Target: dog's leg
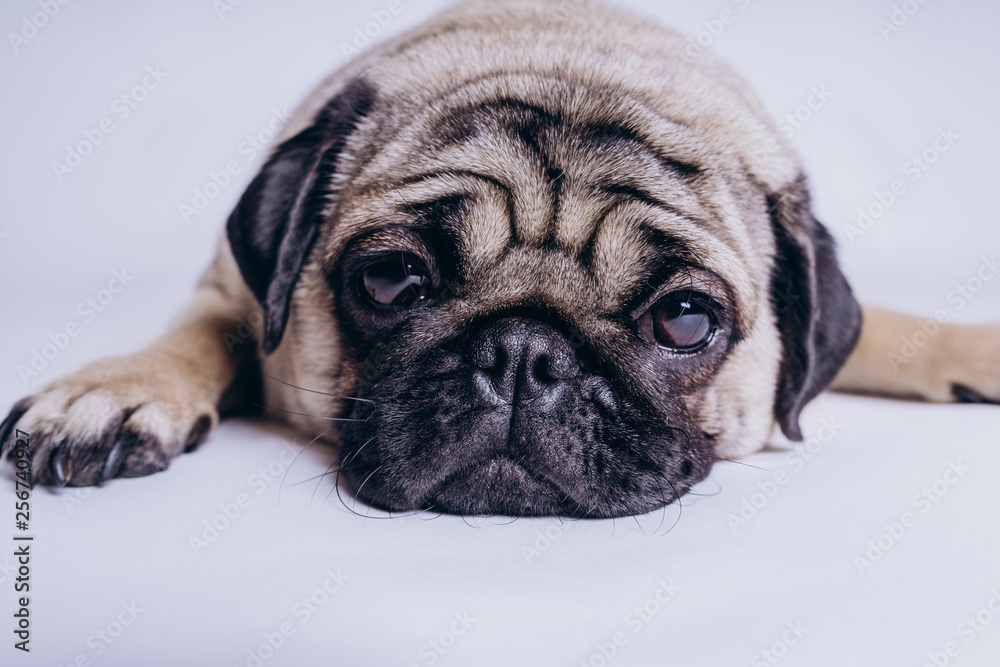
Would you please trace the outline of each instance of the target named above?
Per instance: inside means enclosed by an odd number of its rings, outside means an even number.
[[[117,476],[142,476],[165,469],[175,455],[195,447],[218,422],[220,402],[233,381],[241,363],[252,363],[255,343],[238,334],[238,320],[246,321],[255,308],[255,302],[242,281],[225,239],[216,258],[202,278],[193,299],[175,321],[170,331],[138,354],[101,360],[51,383],[16,404],[0,428],[0,445],[8,455],[12,454],[19,430],[30,434],[33,483],[89,486]]]
[[[913,398],[939,402],[979,402],[1000,403],[1000,325],[967,326],[947,324],[863,305],[863,324],[859,343],[833,383],[832,390]]]

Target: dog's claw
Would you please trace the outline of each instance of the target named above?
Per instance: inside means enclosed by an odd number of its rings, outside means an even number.
[[[952,392],[957,402],[961,403],[978,404],[1000,404],[1000,401],[992,399],[966,386],[959,384],[952,384]]]
[[[7,442],[14,430],[15,425],[28,410],[31,404],[29,400],[24,399],[13,406],[10,412],[0,425],[0,455],[6,451],[8,458],[12,454],[14,447],[6,447]]]
[[[106,480],[112,479],[118,475],[131,448],[127,446],[129,441],[135,442],[136,438],[126,433],[119,437],[108,454],[104,465],[95,483],[99,486]]]
[[[52,451],[49,462],[49,470],[56,483],[61,486],[66,486],[71,476],[72,471],[70,466],[67,463],[67,449],[65,445],[61,444]]]
[[[189,453],[194,451],[203,443],[207,436],[211,426],[211,417],[206,415],[202,415],[190,431],[186,441],[184,452]]]

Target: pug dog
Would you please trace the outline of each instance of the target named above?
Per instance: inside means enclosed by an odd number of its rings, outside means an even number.
[[[693,52],[684,36],[602,3],[529,0],[474,0],[454,7],[422,27],[373,49],[330,76],[303,102],[229,218],[216,258],[169,332],[136,355],[98,361],[18,402],[0,429],[6,452],[14,452],[16,431],[30,433],[30,470],[36,484],[81,486],[162,471],[179,454],[195,449],[222,416],[260,402],[305,433],[339,446],[340,473],[360,500],[391,511],[428,509],[447,513],[613,517],[645,513],[675,501],[707,475],[714,461],[755,453],[780,430],[800,440],[799,412],[825,388],[938,401],[1000,400],[1000,328],[940,325],[918,356],[900,365],[892,357],[902,338],[920,330],[919,319],[859,305],[839,268],[831,235],[813,216],[801,162],[745,82],[714,55]],[[771,158],[754,159],[765,146]]]

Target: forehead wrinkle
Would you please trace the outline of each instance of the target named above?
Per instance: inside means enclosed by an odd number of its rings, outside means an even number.
[[[489,252],[506,247],[509,241],[510,227],[507,221],[510,215],[507,193],[501,186],[478,175],[461,172],[443,172],[404,177],[396,181],[383,180],[378,183],[352,189],[352,194],[338,212],[337,224],[329,226],[330,232],[322,237],[320,243],[324,250],[324,261],[328,263],[336,260],[351,239],[392,226],[432,228],[436,225],[446,225],[441,229],[454,237],[456,245],[473,256],[478,252]],[[454,219],[427,219],[421,212],[422,206],[452,197],[462,197],[467,208],[466,214]],[[477,215],[472,231],[464,222],[474,208]],[[484,208],[489,208],[489,215],[478,214]]]
[[[626,194],[601,192],[600,185],[628,186],[678,213],[675,222],[687,217],[687,222],[723,236],[727,231],[713,219],[725,213],[698,196],[712,180],[712,167],[699,167],[693,151],[685,150],[682,130],[663,131],[668,119],[651,121],[633,108],[629,114],[577,114],[562,101],[549,116],[559,120],[530,128],[530,143],[503,119],[487,115],[476,118],[476,131],[445,146],[432,144],[425,125],[402,133],[392,150],[395,173],[458,170],[490,178],[496,185],[480,183],[475,205],[460,222],[462,250],[478,266],[490,265],[514,242],[538,244],[550,239],[571,256],[580,257],[593,238],[601,215],[611,201],[630,199]],[[594,129],[604,123],[638,128],[634,133],[594,141]],[[670,167],[672,155],[687,155],[679,161],[694,164],[699,176],[687,179]],[[556,198],[545,162],[562,175],[560,194]],[[385,177],[368,169],[365,181]],[[404,155],[413,159],[397,162]],[[501,231],[501,219],[508,233]],[[589,103],[581,97],[576,103]]]
[[[493,262],[478,267],[469,274],[468,297],[471,301],[495,305],[495,309],[502,310],[511,306],[533,303],[554,307],[565,314],[576,318],[603,312],[596,299],[599,295],[593,277],[571,257],[540,247],[520,245],[511,248]]]
[[[552,137],[551,146],[554,163],[564,170],[563,189],[555,234],[557,243],[575,255],[580,255],[592,244],[598,218],[606,208],[609,200],[636,200],[654,202],[664,208],[675,210],[682,217],[700,218],[704,212],[686,175],[668,167],[649,147],[631,140],[616,138],[595,143],[587,139],[593,131],[591,127],[585,132],[568,132]]]
[[[607,206],[606,202],[595,198],[591,188],[564,170],[562,180],[562,185],[555,218],[554,240],[556,245],[572,256],[580,258],[596,231]]]
[[[651,189],[665,181],[676,185],[663,195],[690,215],[697,216],[697,201],[681,188],[674,165],[690,166],[695,173],[702,171],[703,146],[694,140],[694,131],[630,94],[584,82],[526,72],[505,71],[458,82],[438,92],[437,96],[415,106],[401,101],[386,111],[407,119],[397,118],[393,139],[382,143],[356,176],[371,183],[402,169],[429,170],[445,156],[463,158],[462,167],[474,172],[482,168],[510,189],[515,203],[516,233],[529,243],[545,242],[555,220],[567,220],[553,209],[562,204],[550,184],[553,175],[578,163],[586,164],[592,175],[599,172],[606,178],[629,176],[629,184]],[[581,234],[556,230],[562,240],[578,247]],[[517,130],[530,130],[532,147]],[[441,148],[459,148],[459,153],[438,153]],[[637,173],[653,175],[636,183]],[[557,182],[564,187],[573,179],[565,177]]]
[[[541,161],[531,148],[503,133],[480,133],[475,140],[450,145],[426,160],[427,167],[434,169],[468,171],[493,179],[506,190],[510,199],[513,215],[511,222],[513,235],[517,241],[530,244],[538,244],[544,240],[549,219],[555,204],[550,180]]]
[[[622,296],[631,292],[648,279],[648,271],[656,252],[643,229],[643,212],[634,210],[640,206],[626,204],[612,208],[596,228],[590,255],[590,271],[594,277],[606,308],[612,300],[619,302]]]
[[[656,214],[648,216],[644,221],[647,226],[679,241],[689,256],[700,267],[724,278],[734,291],[734,296],[740,312],[748,312],[756,307],[759,298],[752,273],[757,267],[743,255],[741,245],[726,237],[721,236],[700,222],[680,217],[662,210],[653,210]],[[770,280],[770,272],[764,272],[768,275],[759,277],[766,281]]]
[[[514,218],[511,201],[507,193],[490,184],[482,186],[479,196],[474,199],[466,214],[457,224],[456,231],[462,256],[464,260],[463,277],[467,277],[469,273],[481,269],[498,261],[512,244],[512,225],[509,221]]]

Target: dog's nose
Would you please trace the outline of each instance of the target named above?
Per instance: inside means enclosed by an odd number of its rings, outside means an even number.
[[[555,329],[541,322],[523,318],[506,318],[488,325],[477,334],[471,345],[471,361],[477,369],[476,377],[483,391],[509,403],[529,401],[538,398],[554,387],[578,374],[579,366],[573,349],[566,338]]]

